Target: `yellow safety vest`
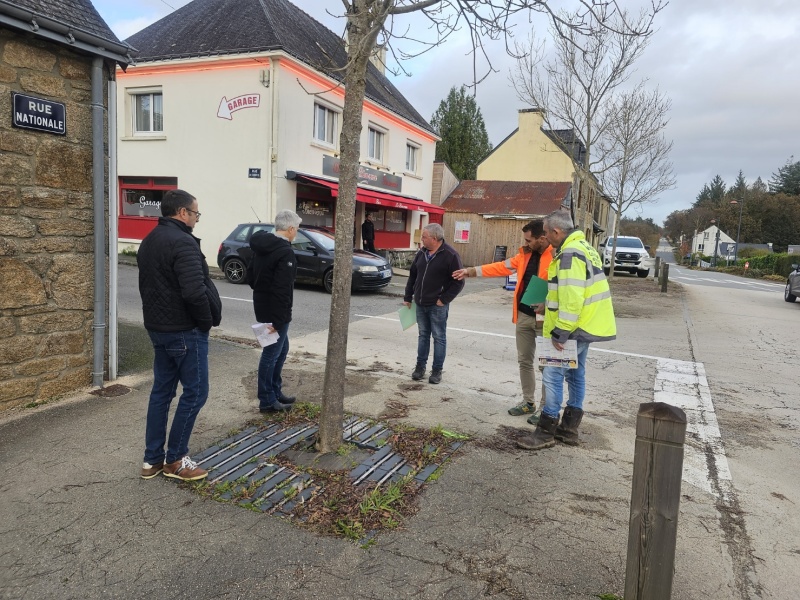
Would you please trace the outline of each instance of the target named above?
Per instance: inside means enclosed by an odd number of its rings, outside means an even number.
[[[612,340],[616,338],[616,325],[608,282],[604,274],[602,260],[597,251],[589,245],[581,231],[574,231],[562,243],[548,269],[548,284],[544,328],[544,336],[553,338],[562,343],[569,339],[588,342]]]

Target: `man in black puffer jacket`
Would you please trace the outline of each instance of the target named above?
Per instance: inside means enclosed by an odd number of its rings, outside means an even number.
[[[162,216],[154,230],[143,240],[137,254],[139,270],[139,286],[143,307],[144,323],[154,348],[154,382],[149,401],[146,425],[146,446],[141,478],[150,479],[163,471],[165,476],[188,481],[203,479],[208,473],[188,457],[188,443],[196,419],[208,396],[208,333],[211,328],[220,324],[222,306],[218,292],[210,278],[207,264],[200,248],[200,240],[191,234],[200,216],[197,199],[182,190],[170,190],[164,194],[161,204]],[[166,431],[170,404],[176,393],[178,382],[183,386],[167,442]]]
[[[274,412],[290,410],[295,398],[284,394],[282,390],[282,371],[289,349],[288,329],[292,319],[293,289],[297,269],[296,260],[291,244],[296,236],[301,220],[297,214],[287,209],[276,214],[274,234],[266,231],[258,231],[251,237],[250,246],[253,251],[252,276],[249,282],[253,290],[254,311],[258,322],[269,324],[269,331],[279,335],[278,341],[263,348],[258,371],[258,390],[259,408],[261,412]]]
[[[464,281],[453,278],[453,272],[463,268],[459,254],[453,247],[444,242],[444,231],[440,224],[432,223],[423,227],[421,235],[422,248],[418,251],[411,265],[404,295],[404,305],[409,308],[413,300],[416,304],[416,316],[419,334],[416,365],[412,375],[412,380],[419,381],[424,377],[430,349],[430,341],[432,336],[434,344],[432,371],[428,381],[433,384],[441,383],[443,366],[446,354],[446,328],[450,304],[461,291],[465,285]]]

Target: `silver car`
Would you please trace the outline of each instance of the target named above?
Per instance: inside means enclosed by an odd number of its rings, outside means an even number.
[[[800,296],[800,265],[796,264],[792,264],[792,270],[787,279],[784,296],[785,302],[795,302],[798,296]]]

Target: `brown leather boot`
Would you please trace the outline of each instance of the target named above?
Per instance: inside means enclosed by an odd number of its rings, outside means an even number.
[[[584,411],[576,408],[567,407],[564,412],[560,423],[555,432],[555,438],[568,445],[575,446],[580,444],[578,429],[581,422]]]
[[[527,450],[537,450],[555,446],[555,441],[554,434],[558,424],[558,418],[553,418],[543,413],[540,416],[536,430],[531,434],[526,435],[517,440],[517,446]]]

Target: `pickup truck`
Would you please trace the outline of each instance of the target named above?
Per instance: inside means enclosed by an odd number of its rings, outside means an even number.
[[[649,253],[650,246],[645,246],[638,237],[626,236],[616,236],[616,253],[614,257],[614,270],[618,272],[622,271],[637,275],[641,278],[646,278],[649,274],[653,261]],[[611,256],[614,242],[614,238],[607,238],[600,246],[603,252],[603,258],[604,274],[609,275],[611,267]]]

